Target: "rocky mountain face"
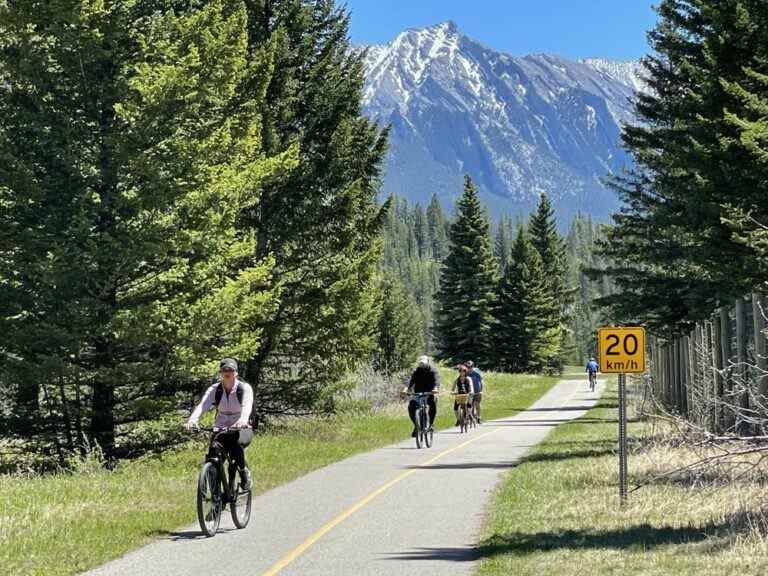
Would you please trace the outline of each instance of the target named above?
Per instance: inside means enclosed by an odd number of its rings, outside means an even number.
[[[619,205],[614,193],[603,186],[602,179],[631,163],[620,145],[620,126],[633,118],[632,97],[643,88],[640,63],[592,59],[573,61],[545,53],[516,58],[493,50],[462,34],[451,21],[427,28],[406,30],[388,45],[368,46],[364,109],[369,116],[392,127],[384,190],[425,204],[435,191],[448,208],[462,191],[463,174],[468,173],[476,183],[492,215],[527,213],[536,203],[541,192],[549,194],[563,222],[579,211],[603,221]]]

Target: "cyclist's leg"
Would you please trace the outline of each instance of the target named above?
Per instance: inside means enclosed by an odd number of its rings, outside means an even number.
[[[244,450],[239,441],[239,434],[235,432],[236,433],[229,433],[225,434],[220,437],[222,445],[223,445],[232,461],[237,465],[238,469],[243,469],[245,466],[245,459]]]
[[[429,414],[429,423],[430,427],[432,427],[436,417],[437,409],[437,402],[434,396],[428,396]]]
[[[414,399],[409,400],[408,410],[409,416],[414,426],[418,426],[417,425],[415,414],[418,407],[418,402]]]
[[[475,412],[478,423],[480,422],[481,412],[481,408],[482,392],[476,394],[474,400],[474,404]]]
[[[457,400],[456,402],[455,400],[453,409],[454,411],[456,423],[455,425],[458,426],[460,422],[459,421],[459,408]]]

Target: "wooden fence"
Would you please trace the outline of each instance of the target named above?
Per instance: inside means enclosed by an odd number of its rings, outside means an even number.
[[[738,299],[731,308],[722,307],[706,321],[699,322],[689,334],[673,340],[663,340],[652,336],[649,340],[650,370],[654,395],[667,409],[676,412],[712,432],[736,431],[742,434],[765,432],[762,422],[768,420],[768,358],[768,343],[766,336],[768,309],[766,296],[753,293],[749,298]]]

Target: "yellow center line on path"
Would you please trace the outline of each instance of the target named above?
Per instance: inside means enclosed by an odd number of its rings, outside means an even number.
[[[402,473],[393,479],[373,491],[346,510],[327,523],[310,536],[301,544],[292,550],[268,570],[262,576],[274,576],[300,556],[324,535],[347,518],[393,486],[416,472],[420,469],[433,463],[439,459],[478,440],[498,432],[500,428],[483,434],[445,451],[419,465],[419,467]]]

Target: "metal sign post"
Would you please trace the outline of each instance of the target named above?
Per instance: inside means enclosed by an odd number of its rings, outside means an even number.
[[[619,411],[619,429],[618,433],[619,443],[619,485],[620,505],[625,505],[627,498],[627,422],[626,399],[626,374],[620,373],[618,377]]]
[[[618,432],[619,464],[619,487],[620,505],[624,505],[627,500],[628,467],[627,460],[627,418],[626,373],[641,373],[645,371],[645,330],[641,327],[605,327],[598,330],[598,344],[600,371],[604,373],[618,373],[619,428]]]

